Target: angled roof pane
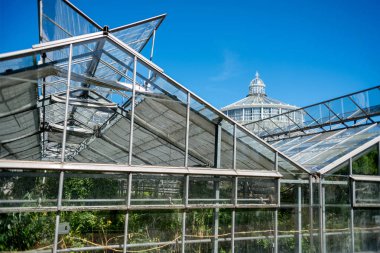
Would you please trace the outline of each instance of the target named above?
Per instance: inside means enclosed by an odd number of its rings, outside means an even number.
[[[159,15],[161,16],[154,17],[134,23],[123,26],[109,30],[116,37],[135,50],[139,52],[142,50],[152,36],[155,30],[157,30],[160,25],[164,19],[166,15]]]
[[[91,20],[67,1],[61,0],[39,0],[40,8],[40,43],[51,41],[63,39],[75,36],[87,34],[99,31],[101,27]]]

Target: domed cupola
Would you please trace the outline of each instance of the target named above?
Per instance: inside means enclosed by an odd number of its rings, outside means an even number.
[[[249,84],[249,94],[244,98],[238,101],[224,107],[221,110],[230,117],[238,122],[243,124],[260,120],[297,109],[298,107],[285,103],[267,96],[265,90],[266,86],[264,82],[260,77],[259,73],[257,71],[255,77]],[[302,124],[303,120],[303,115],[301,111],[296,111],[288,117],[287,116],[281,117],[273,118],[273,127],[286,126],[295,122]]]
[[[261,96],[266,96],[265,89],[265,84],[262,79],[261,80],[259,74],[256,70],[256,74],[255,77],[250,83],[249,88],[249,92],[248,96],[258,95]]]

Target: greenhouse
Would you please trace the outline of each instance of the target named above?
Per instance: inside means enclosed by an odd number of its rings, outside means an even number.
[[[278,252],[380,252],[380,195],[379,142],[380,86],[241,125],[218,110],[169,76],[152,61],[156,32],[166,15],[161,15],[116,28],[102,27],[66,0],[39,0],[40,43],[29,49],[0,55],[0,250],[18,252]],[[274,117],[288,117],[299,113],[303,120],[273,128]],[[147,58],[142,55],[142,49],[151,45]]]

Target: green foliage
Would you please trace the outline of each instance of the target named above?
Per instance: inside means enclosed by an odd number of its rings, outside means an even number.
[[[105,178],[92,178],[88,177],[84,178],[78,178],[69,178],[65,180],[64,187],[64,199],[73,199],[96,198],[113,198],[118,195],[118,185],[116,180]]]
[[[377,147],[373,147],[365,153],[359,156],[359,158],[355,159],[352,164],[353,168],[353,173],[356,174],[373,175],[377,175],[379,174],[378,161],[378,151]]]
[[[79,247],[87,245],[87,241],[104,245],[111,243],[117,242],[120,237],[124,232],[124,224],[125,214],[121,212],[115,211],[104,212],[98,211],[88,211],[84,212],[64,212],[61,216],[61,222],[69,222],[71,229],[68,235],[63,236],[63,240],[62,247]]]
[[[0,214],[0,250],[26,250],[35,249],[52,244],[53,240],[55,215],[52,213],[16,213],[12,214]]]

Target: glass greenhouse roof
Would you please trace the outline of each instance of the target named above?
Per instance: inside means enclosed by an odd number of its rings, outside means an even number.
[[[296,136],[327,132],[332,130],[343,129],[351,127],[355,127],[360,125],[371,124],[379,121],[380,109],[380,85],[372,88],[364,90],[326,101],[294,110],[261,120],[245,124],[246,127],[262,138],[268,141],[273,141]],[[290,120],[295,112],[303,114],[303,123],[294,122],[291,124],[273,129],[267,127],[280,118],[288,117]]]
[[[32,49],[0,55],[0,101],[1,107],[0,128],[0,159],[79,163],[170,167],[181,168],[180,173],[190,173],[188,167],[199,173],[201,168],[214,168],[201,173],[210,173],[267,176],[275,177],[286,176],[308,175],[304,169],[236,123],[165,74],[160,68],[138,53],[147,42],[165,17],[160,16],[114,29],[100,31],[98,25],[76,10],[66,1],[42,1],[41,11],[42,15],[41,38],[44,43],[37,45]],[[71,25],[74,20],[78,25]],[[76,30],[79,26],[84,30]]]
[[[274,147],[278,149],[295,161],[301,164],[312,172],[320,171],[321,172],[328,171],[329,168],[333,169],[333,165],[340,165],[335,161],[345,161],[344,158],[345,157],[359,148],[373,144],[379,141],[380,133],[380,126],[377,122],[373,124],[360,126],[355,128],[350,128],[304,136],[302,136],[286,139],[272,143]]]
[[[350,158],[365,147],[372,145],[377,142],[380,136],[379,116],[380,114],[380,86],[357,92],[309,106],[251,123],[244,124],[246,127],[260,136],[293,160],[302,165],[311,172],[315,172],[324,173]],[[293,112],[300,112],[303,116],[303,123],[299,122],[275,128],[268,127],[272,122],[284,117],[290,118]]]

